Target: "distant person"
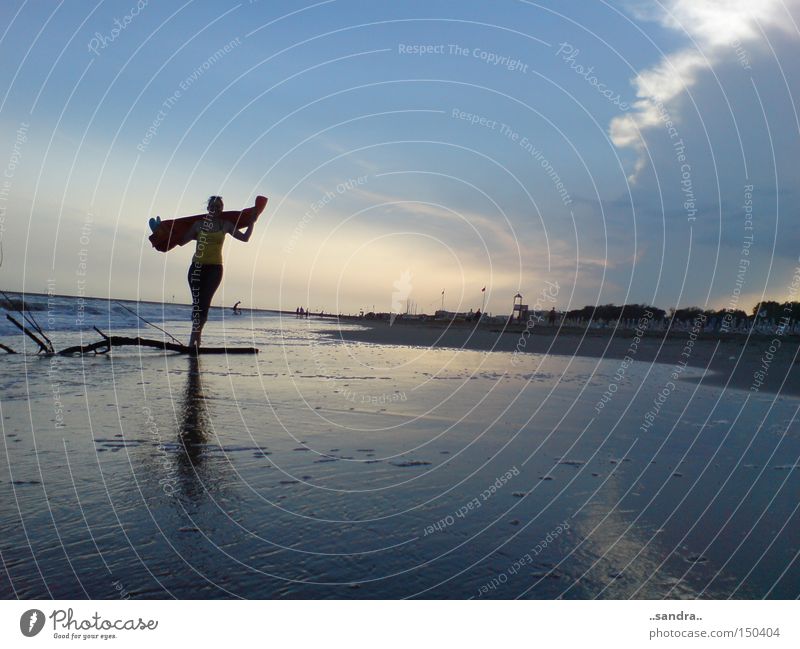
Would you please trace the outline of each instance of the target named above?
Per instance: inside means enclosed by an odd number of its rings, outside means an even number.
[[[297,307],[296,310],[296,317],[300,318],[300,307]]]
[[[192,328],[189,345],[193,353],[197,353],[200,347],[202,331],[207,320],[212,299],[221,282],[223,274],[222,249],[226,234],[244,242],[249,241],[255,223],[250,224],[244,232],[237,230],[234,224],[221,218],[224,206],[222,196],[211,196],[207,203],[208,214],[202,219],[194,222],[180,243],[182,245],[197,239],[197,246],[188,273],[188,281],[192,296]]]
[[[550,326],[554,326],[556,319],[557,315],[554,306],[549,313],[549,324]]]
[[[236,316],[241,314],[241,310],[239,308],[239,304],[241,304],[241,301],[237,301],[234,305],[233,308],[233,312]]]
[[[303,307],[299,307],[299,308],[298,312],[300,317],[304,317],[306,313]]]

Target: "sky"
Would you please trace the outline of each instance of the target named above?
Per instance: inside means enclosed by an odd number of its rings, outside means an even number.
[[[518,291],[528,304],[568,309],[590,304],[647,302],[661,307],[750,308],[761,299],[798,299],[800,126],[797,109],[800,80],[800,0],[449,1],[187,1],[23,2],[3,0],[0,9],[0,223],[3,255],[0,284],[5,290],[187,302],[191,244],[162,254],[147,242],[147,220],[203,213],[208,195],[222,194],[228,209],[245,208],[261,193],[271,200],[248,243],[227,239],[223,283],[213,303],[294,310],[298,306],[342,312],[403,310],[412,302],[419,311],[478,309],[507,314]]]

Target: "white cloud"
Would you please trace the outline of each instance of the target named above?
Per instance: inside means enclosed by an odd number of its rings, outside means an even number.
[[[633,104],[634,111],[612,119],[608,132],[616,147],[636,149],[640,155],[630,180],[634,181],[646,163],[643,131],[664,123],[665,119],[679,118],[677,100],[696,83],[703,72],[720,61],[723,56],[730,56],[732,48],[749,43],[755,43],[762,38],[762,32],[776,29],[789,33],[799,34],[794,17],[800,9],[800,0],[670,0],[661,4],[662,10],[655,12],[652,3],[633,5],[632,12],[637,18],[656,21],[668,28],[682,32],[694,42],[691,46],[665,56],[654,66],[639,73],[632,81],[636,91],[637,100]]]
[[[789,8],[799,4],[793,0],[673,0],[664,4],[666,11],[661,22],[666,26],[679,30],[684,31],[702,46],[715,47],[725,47],[736,41],[751,41],[760,37],[762,29],[766,30],[777,27],[789,30],[791,26]]]

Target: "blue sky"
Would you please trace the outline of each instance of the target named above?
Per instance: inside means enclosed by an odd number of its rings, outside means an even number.
[[[5,289],[41,292],[49,285],[58,293],[188,301],[185,274],[192,252],[188,246],[162,255],[146,242],[146,219],[200,213],[207,195],[222,193],[229,208],[249,205],[257,193],[271,199],[250,243],[226,242],[225,279],[215,302],[294,309],[298,305],[350,312],[363,308],[389,309],[402,276],[404,296],[431,312],[445,289],[448,309],[477,308],[486,285],[489,311],[506,312],[518,290],[533,304],[548,282],[558,284],[558,307],[634,300],[668,306],[750,307],[761,297],[788,299],[800,249],[798,232],[798,1],[792,0],[621,2],[265,2],[118,2],[97,3],[3,2],[0,53],[0,210],[4,254],[1,283]]]

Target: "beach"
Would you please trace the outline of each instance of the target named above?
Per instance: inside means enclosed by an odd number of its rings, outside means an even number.
[[[763,335],[725,335],[704,334],[692,340],[689,332],[649,332],[637,339],[636,330],[607,328],[599,329],[584,329],[550,326],[508,328],[462,323],[405,321],[399,318],[391,326],[387,321],[359,320],[360,328],[331,329],[327,335],[347,341],[387,345],[395,345],[506,352],[517,355],[527,353],[622,360],[628,357],[639,363],[657,363],[675,366],[680,363],[706,371],[703,382],[708,385],[800,396],[800,366],[798,360],[800,341],[797,336]]]
[[[625,366],[625,339],[598,334],[581,343],[579,356],[569,353],[576,341],[530,335],[526,353],[514,354],[513,338],[500,340],[505,352],[481,349],[496,333],[399,325],[370,327],[252,312],[235,319],[216,309],[207,328],[205,343],[259,347],[258,356],[198,358],[134,348],[83,357],[5,356],[0,367],[3,451],[0,467],[0,596],[7,598],[454,598],[461,599],[794,598],[798,596],[798,461],[800,450],[799,400],[787,393],[725,385],[724,365],[711,365],[718,377],[704,370],[712,352],[702,340],[677,378],[675,364],[649,361],[657,342],[648,339]],[[97,305],[91,313],[107,334],[134,335],[143,331],[122,313],[104,314]],[[189,332],[178,310],[157,322],[180,339]],[[677,338],[663,346],[658,359],[680,360]],[[57,334],[59,345],[76,340],[67,326]]]

